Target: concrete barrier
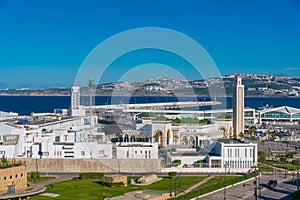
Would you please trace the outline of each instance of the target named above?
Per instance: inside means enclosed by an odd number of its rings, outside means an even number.
[[[191,168],[173,167],[169,168],[162,168],[161,171],[166,173],[174,171],[182,173],[190,173],[188,172],[197,173],[223,173],[225,172],[225,168],[199,168],[195,167]],[[227,168],[226,172],[235,173],[246,173],[250,170],[252,169],[248,168],[231,168],[229,169]]]
[[[51,172],[112,172],[131,172],[140,173],[157,172],[161,171],[160,163],[160,159],[133,159],[135,160],[129,159],[72,159],[74,158],[66,159],[38,159],[24,158],[19,160],[26,161],[27,171]]]

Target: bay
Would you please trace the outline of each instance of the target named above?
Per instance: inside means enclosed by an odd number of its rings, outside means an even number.
[[[70,96],[0,96],[0,111],[11,112],[16,112],[20,115],[29,115],[33,112],[37,113],[40,112],[53,112],[55,108],[63,108],[68,109],[70,106]],[[138,96],[124,97],[96,96],[95,99],[95,104],[98,105],[114,104],[129,103],[156,103],[167,102],[190,101],[195,101],[195,99],[191,97],[184,97],[158,96]],[[276,97],[245,97],[245,107],[248,107],[257,109],[267,105],[275,107],[284,106],[289,106],[297,108],[300,108],[300,98]],[[227,97],[225,98],[216,98],[224,104],[220,106],[200,108],[200,110],[207,109],[228,108],[232,107],[232,97]],[[198,97],[198,101],[207,101],[211,99],[208,97]],[[83,99],[88,99],[88,97]]]

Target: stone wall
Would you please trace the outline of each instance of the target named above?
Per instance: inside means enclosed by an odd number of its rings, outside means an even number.
[[[22,159],[18,159],[26,162],[27,170],[28,172],[32,171],[49,172],[128,172],[143,173],[156,172],[161,170],[160,163],[160,159],[99,159],[76,159],[72,158],[68,159],[64,158],[65,159],[35,159],[26,158]]]
[[[127,184],[127,176],[115,175],[106,175],[108,176],[104,176],[104,178],[105,182],[114,183],[122,182],[126,188]]]
[[[8,186],[14,186],[15,188],[15,193],[17,193],[24,192],[27,188],[27,174],[26,167],[24,166],[16,166],[18,167],[13,167],[2,169],[0,169],[0,195],[2,194],[6,194],[8,191]]]

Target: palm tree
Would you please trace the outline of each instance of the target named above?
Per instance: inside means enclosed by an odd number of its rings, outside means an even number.
[[[279,135],[280,141],[282,141],[282,139],[284,136],[281,132]]]
[[[244,139],[244,133],[242,132],[240,132],[239,137],[242,139]]]
[[[268,140],[270,140],[270,135],[273,133],[268,129],[266,132],[268,136]]]
[[[120,142],[122,137],[122,134],[121,133],[117,133],[115,136],[118,138],[118,142]]]
[[[276,139],[276,135],[274,134],[273,135],[272,133],[271,138],[273,141]]]
[[[256,129],[256,127],[255,126],[251,126],[249,129],[248,134],[249,132],[250,138],[251,138]]]

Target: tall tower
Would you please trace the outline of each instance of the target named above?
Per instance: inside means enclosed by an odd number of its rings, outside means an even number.
[[[240,76],[236,76],[236,82],[233,89],[233,102],[232,100],[233,106],[233,134],[234,138],[238,138],[241,139],[240,134],[241,133],[245,134],[244,133],[244,85],[242,85],[242,79]]]
[[[72,86],[71,89],[71,108],[70,112],[71,116],[85,116],[85,112],[84,107],[80,105],[80,87],[78,86]]]

